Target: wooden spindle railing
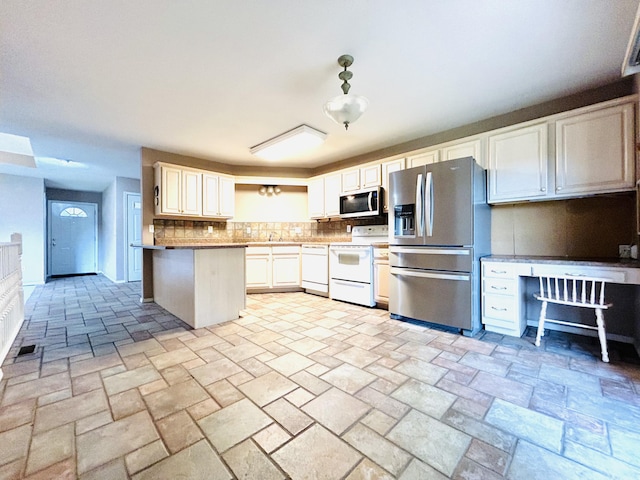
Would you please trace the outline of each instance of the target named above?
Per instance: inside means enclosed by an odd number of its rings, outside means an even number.
[[[17,335],[24,320],[24,296],[22,284],[22,270],[21,266],[22,242],[20,234],[13,234],[9,243],[0,243],[0,367],[3,363],[10,349],[12,343]],[[3,375],[0,368],[0,381]]]

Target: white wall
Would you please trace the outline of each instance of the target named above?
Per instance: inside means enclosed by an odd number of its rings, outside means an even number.
[[[261,185],[253,185],[235,184],[235,203],[234,222],[309,222],[308,213],[307,188],[298,186],[281,186],[281,193],[277,195],[260,195],[258,191]]]
[[[140,180],[118,176],[114,181],[102,194],[102,213],[100,243],[100,267],[103,274],[113,281],[122,281],[126,280],[125,262],[126,256],[125,242],[126,228],[125,230],[126,214],[125,192],[140,193]]]
[[[45,280],[45,222],[46,214],[45,189],[43,179],[10,175],[0,174],[0,241],[5,242],[9,241],[11,233],[17,232],[23,235],[23,253],[22,257],[23,281],[24,285],[42,284]]]

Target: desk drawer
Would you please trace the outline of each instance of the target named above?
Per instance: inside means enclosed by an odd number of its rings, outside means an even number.
[[[593,266],[554,265],[534,265],[532,268],[532,276],[557,276],[594,277],[606,278],[615,283],[625,283],[626,277],[626,273],[623,269],[597,267]]]
[[[486,294],[509,295],[515,294],[516,290],[516,280],[509,279],[493,278],[490,277],[483,279],[483,293]]]
[[[488,295],[483,296],[483,322],[488,323],[490,318],[510,321],[514,325],[519,324],[516,296]]]
[[[487,262],[483,262],[482,267],[483,277],[500,278],[514,278],[516,275],[516,265],[512,264],[499,262],[495,263]]]

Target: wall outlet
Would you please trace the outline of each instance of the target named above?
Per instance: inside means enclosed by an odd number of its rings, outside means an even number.
[[[294,227],[294,230],[295,234],[299,235],[302,234],[302,228],[300,227]]]
[[[148,227],[149,234],[150,233],[154,233],[154,225],[152,224],[151,223]]]
[[[213,226],[208,226],[207,228],[207,232],[209,233],[213,233]]]
[[[251,233],[251,227],[246,227],[246,233],[249,234]]]
[[[352,226],[351,225],[347,225],[346,227],[346,231],[347,233],[351,233],[352,229]]]
[[[631,258],[631,245],[619,245],[619,257],[622,258]]]

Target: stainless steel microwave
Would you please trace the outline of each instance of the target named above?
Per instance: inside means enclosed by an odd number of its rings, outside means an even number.
[[[371,188],[347,193],[340,194],[340,218],[348,218],[372,216],[377,216],[382,214],[383,210],[383,190],[380,186]]]

